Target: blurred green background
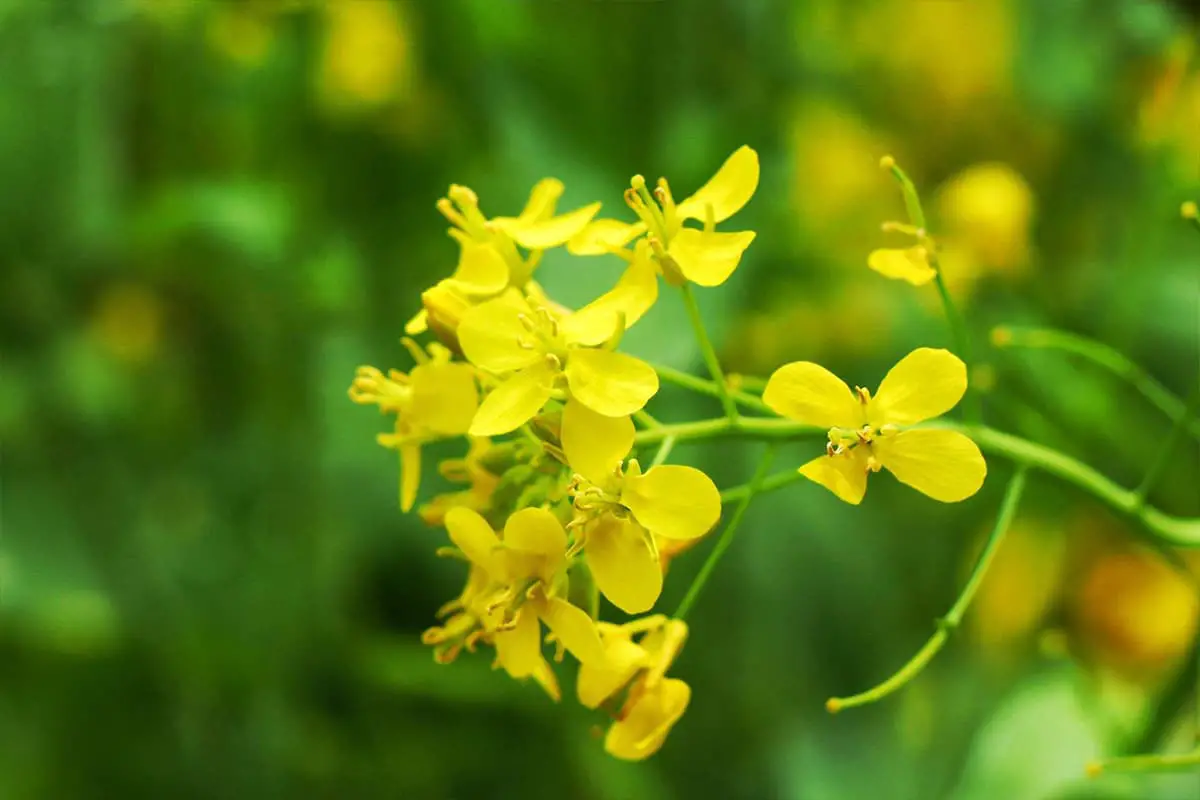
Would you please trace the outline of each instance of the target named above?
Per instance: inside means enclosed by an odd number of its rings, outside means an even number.
[[[741,143],[761,152],[763,183],[735,226],[760,232],[733,280],[700,298],[729,369],[763,376],[785,360],[812,359],[867,387],[913,346],[950,344],[933,291],[887,281],[865,268],[866,252],[888,241],[878,224],[903,215],[899,193],[877,164],[890,151],[920,184],[981,357],[990,423],[1078,455],[1124,485],[1136,485],[1170,423],[1113,378],[1064,355],[989,349],[986,334],[998,322],[1052,325],[1095,337],[1128,352],[1180,395],[1197,376],[1200,239],[1177,218],[1180,201],[1200,198],[1200,61],[1195,4],[1124,0],[435,0],[417,1],[0,0],[0,516],[0,798],[710,798],[1195,799],[1200,775],[1081,778],[1088,759],[1138,748],[1186,749],[1196,733],[1186,671],[1198,612],[1195,593],[1091,499],[1038,475],[962,633],[910,688],[881,705],[828,717],[824,698],[868,688],[906,660],[950,605],[993,518],[1009,467],[995,459],[982,493],[947,507],[881,478],[858,509],[807,483],[760,500],[691,619],[692,638],[673,671],[694,686],[693,703],[659,755],[642,765],[608,759],[566,676],[562,705],[491,670],[485,655],[438,667],[418,636],[462,583],[461,565],[433,557],[446,537],[397,511],[395,455],[372,442],[387,421],[345,397],[356,365],[409,367],[397,340],[423,289],[452,270],[457,251],[433,205],[453,181],[476,189],[489,215],[516,213],[537,178],[563,178],[568,208],[599,199],[619,217],[629,175],[668,175],[678,197],[690,193]],[[701,369],[678,298],[668,296],[629,336],[631,351],[683,368]],[[615,281],[620,264],[549,255],[539,277],[565,303],[589,300]],[[1183,448],[1151,499],[1170,514],[1199,515],[1197,448]],[[754,451],[728,442],[678,451],[725,487],[746,480]],[[715,415],[716,405],[666,390],[649,408],[668,421]],[[661,608],[673,608],[709,544],[674,563]],[[799,444],[785,452],[795,464],[813,453]]]

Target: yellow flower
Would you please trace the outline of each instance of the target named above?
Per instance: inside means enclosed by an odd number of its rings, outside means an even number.
[[[563,527],[551,512],[538,508],[528,508],[515,512],[505,523],[502,542],[483,517],[470,509],[459,507],[447,512],[445,522],[451,539],[473,565],[486,573],[490,588],[481,623],[490,634],[496,648],[498,661],[514,679],[535,676],[543,662],[541,628],[543,622],[561,645],[582,663],[602,663],[606,656],[594,623],[587,613],[567,601],[567,536]]]
[[[629,417],[609,418],[596,413],[581,404],[568,404],[562,415],[561,442],[570,467],[576,474],[572,489],[577,516],[571,525],[580,529],[586,558],[598,588],[612,603],[628,613],[641,613],[651,608],[661,593],[663,578],[655,537],[686,540],[702,536],[715,526],[721,514],[720,494],[711,480],[697,468],[675,465],[660,465],[642,473],[636,459],[622,465],[634,442],[634,427]]]
[[[937,500],[954,503],[974,495],[983,484],[987,466],[975,442],[955,431],[904,427],[940,416],[959,402],[967,387],[966,366],[947,350],[920,348],[906,356],[886,374],[874,397],[863,387],[852,391],[842,380],[814,362],[796,362],[782,366],[771,377],[762,397],[778,414],[804,423],[830,428],[826,454],[800,467],[801,474],[822,485],[847,503],[858,504],[865,493],[868,473],[887,468],[898,480]]]
[[[444,524],[445,515],[451,508],[465,507],[482,514],[489,507],[492,495],[500,481],[500,477],[489,470],[482,461],[493,448],[490,439],[479,437],[472,437],[465,459],[444,459],[439,466],[439,472],[445,479],[457,483],[467,484],[469,488],[436,496],[432,501],[418,509],[423,522],[431,526],[440,526]]]
[[[507,288],[525,289],[530,282],[544,250],[563,244],[582,230],[601,207],[599,201],[561,215],[555,215],[556,205],[564,190],[563,182],[547,177],[535,185],[523,210],[517,217],[498,217],[489,220],[479,208],[477,195],[467,187],[452,184],[447,196],[438,201],[437,208],[452,224],[449,234],[460,245],[460,254],[454,274],[423,295],[424,308],[406,325],[406,334],[415,335],[425,331],[431,323],[444,342],[446,333],[453,334],[464,308],[497,296]],[[444,317],[438,331],[438,305],[455,310],[449,325]],[[516,245],[531,251],[527,257],[522,255]]]
[[[645,235],[660,269],[669,280],[679,285],[688,281],[704,286],[716,286],[725,282],[737,267],[743,254],[755,237],[754,231],[717,233],[714,226],[740,210],[753,196],[759,180],[759,163],[757,153],[747,145],[733,153],[712,178],[693,195],[676,205],[665,177],[660,178],[652,197],[642,176],[634,176],[625,195],[626,202],[639,218],[639,222],[627,223],[605,219],[593,221],[568,243],[568,250],[577,255],[595,255],[618,251],[639,237]],[[686,220],[703,221],[703,229],[683,227]]]
[[[589,708],[598,708],[628,687],[623,704],[605,738],[605,748],[613,756],[626,760],[643,760],[659,750],[671,728],[683,715],[690,700],[691,690],[687,683],[678,679],[666,678],[665,674],[682,648],[689,631],[683,621],[656,615],[621,625],[598,623],[606,654],[604,663],[581,665],[577,685],[577,695],[581,704]],[[633,642],[633,636],[641,636],[638,642]]]
[[[402,511],[411,510],[419,486],[421,445],[434,439],[465,434],[479,406],[474,370],[469,364],[449,362],[450,353],[436,345],[430,348],[431,357],[424,355],[414,343],[406,341],[414,355],[422,361],[408,374],[392,369],[386,376],[375,367],[361,366],[348,392],[355,403],[377,405],[381,412],[397,415],[393,434],[380,434],[377,439],[383,446],[398,450],[400,455],[400,500]]]
[[[331,109],[349,111],[379,107],[394,99],[404,100],[411,96],[416,82],[411,33],[399,5],[383,2],[323,3],[328,19],[328,29],[318,80],[321,98]]]
[[[925,285],[935,277],[936,271],[930,266],[928,246],[924,243],[908,248],[886,248],[873,250],[868,257],[868,266],[873,270],[889,278],[904,280],[915,286]]]
[[[556,391],[560,377],[564,379],[570,392],[569,405],[576,401],[605,416],[629,415],[638,410],[658,391],[658,377],[652,368],[631,356],[592,346],[611,338],[621,331],[620,318],[599,314],[561,315],[533,294],[528,299],[514,290],[472,308],[463,318],[458,333],[463,352],[474,365],[497,375],[508,375],[487,395],[470,426],[470,434],[480,436],[498,435],[512,431],[536,415]]]
[[[1018,275],[1028,264],[1030,249],[1030,229],[1034,212],[1034,197],[1028,182],[1009,165],[1001,163],[984,163],[970,166],[957,174],[938,189],[934,203],[941,221],[940,238],[980,266],[1008,276]],[[946,269],[947,278],[954,277],[954,271]]]

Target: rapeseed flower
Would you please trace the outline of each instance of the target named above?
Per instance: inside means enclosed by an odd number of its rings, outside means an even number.
[[[638,217],[638,222],[628,223],[607,219],[593,220],[566,244],[570,252],[577,255],[595,255],[613,252],[621,253],[630,242],[644,235],[660,271],[672,283],[679,285],[689,281],[707,287],[723,284],[737,267],[743,254],[755,237],[754,231],[717,232],[714,225],[731,217],[748,202],[756,190],[759,178],[758,154],[747,145],[733,153],[711,179],[695,193],[677,204],[665,178],[660,178],[652,196],[642,175],[634,176],[624,199]],[[684,227],[686,220],[702,221],[703,228]]]
[[[581,665],[577,683],[577,695],[581,704],[589,708],[596,708],[612,700],[624,689],[625,699],[605,737],[605,749],[613,756],[626,760],[643,760],[659,750],[671,728],[682,716],[690,702],[691,690],[685,681],[664,676],[682,648],[688,634],[686,623],[659,614],[620,625],[601,622],[597,625],[604,643],[606,658],[602,663]]]
[[[920,347],[896,364],[883,379],[874,396],[861,386],[853,391],[833,373],[813,362],[793,362],[778,369],[770,378],[762,398],[775,412],[796,421],[829,428],[827,453],[800,467],[800,473],[820,484],[848,503],[859,504],[865,493],[868,474],[886,467],[898,480],[941,502],[958,502],[977,493],[986,475],[986,464],[976,444],[961,432],[906,427],[939,416],[955,406],[967,389],[966,365],[949,351]]]
[[[408,374],[392,369],[385,376],[377,367],[360,366],[349,390],[350,399],[357,403],[377,405],[382,413],[395,414],[395,432],[376,437],[381,445],[398,451],[400,458],[400,504],[403,511],[412,509],[419,485],[422,444],[440,438],[466,434],[479,405],[474,369],[468,364],[450,361],[450,352],[438,345],[431,345],[428,356],[411,340],[404,341],[419,362]]]
[[[658,376],[651,367],[631,356],[597,346],[622,334],[621,316],[600,314],[562,314],[534,294],[527,297],[514,290],[474,307],[464,315],[457,334],[464,353],[473,364],[493,374],[505,376],[484,400],[470,426],[470,434],[480,436],[500,435],[516,429],[536,415],[557,390],[561,378],[570,392],[568,405],[579,402],[599,414],[612,417],[628,415],[640,410],[658,390]]]
[[[701,537],[715,526],[721,514],[720,494],[710,478],[696,468],[678,465],[659,465],[642,473],[637,460],[623,461],[633,446],[634,426],[628,417],[608,418],[580,404],[568,404],[563,413],[561,432],[562,447],[570,467],[576,473],[571,490],[577,515],[571,526],[579,530],[586,558],[599,591],[611,602],[628,613],[640,613],[652,608],[662,590],[663,577],[655,536],[684,540]]]

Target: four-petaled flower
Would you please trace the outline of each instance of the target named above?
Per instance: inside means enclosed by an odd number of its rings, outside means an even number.
[[[605,749],[613,756],[626,760],[643,760],[659,750],[671,728],[682,716],[690,701],[691,689],[683,680],[664,677],[682,647],[688,634],[687,625],[681,620],[655,615],[620,625],[600,622],[598,627],[605,646],[606,658],[603,662],[580,666],[577,684],[577,696],[582,706],[595,709],[625,690],[625,699],[605,737]]]
[[[958,403],[968,387],[965,363],[944,349],[919,348],[897,363],[884,378],[874,396],[861,387],[852,391],[841,379],[814,362],[796,362],[782,366],[770,377],[762,399],[780,415],[805,423],[829,428],[827,453],[800,467],[800,472],[850,504],[858,504],[864,496],[868,474],[885,467],[900,481],[941,502],[957,502],[976,494],[986,477],[986,464],[977,445],[968,437],[955,431],[906,427],[941,415]]]
[[[395,430],[390,434],[379,434],[377,439],[383,446],[398,450],[400,455],[400,502],[402,510],[409,511],[414,503],[420,479],[421,445],[435,439],[466,434],[479,405],[474,369],[469,364],[449,362],[450,353],[437,345],[430,346],[428,358],[413,342],[405,341],[414,355],[422,361],[407,374],[391,369],[386,376],[378,369],[370,366],[360,366],[349,390],[349,397],[358,404],[377,404],[381,412],[396,414]]]
[[[747,145],[734,152],[711,179],[694,194],[677,205],[665,178],[660,178],[652,195],[641,176],[634,176],[625,195],[626,202],[639,218],[638,222],[628,223],[607,219],[593,220],[566,244],[570,253],[578,255],[595,255],[621,251],[626,245],[644,234],[659,268],[667,279],[679,285],[687,281],[709,287],[723,284],[737,267],[743,254],[755,237],[754,231],[717,232],[714,225],[731,217],[751,199],[759,183],[759,163],[757,153]],[[684,227],[687,219],[703,222],[703,228]],[[648,303],[652,303],[658,287],[655,282],[644,290],[653,292]],[[633,258],[631,269],[638,266],[636,249]]]
[[[603,663],[605,654],[593,621],[585,611],[567,601],[567,537],[563,527],[551,512],[540,508],[525,508],[508,517],[501,540],[482,516],[463,506],[448,510],[444,520],[451,539],[471,563],[486,576],[487,589],[479,592],[478,606],[483,611],[475,616],[496,647],[497,661],[513,678],[538,677],[543,671],[541,624],[545,623],[560,644],[582,663]]]
[[[554,394],[563,378],[570,395],[568,406],[581,403],[599,414],[612,417],[628,415],[640,410],[659,388],[657,373],[652,368],[631,356],[595,346],[623,332],[620,315],[592,314],[561,314],[532,294],[529,299],[511,290],[468,311],[457,332],[464,353],[473,364],[494,374],[505,376],[483,401],[470,427],[470,434],[480,436],[500,435],[516,429],[537,414]]]
[[[659,465],[642,473],[636,459],[622,465],[633,445],[635,430],[629,417],[607,418],[579,404],[568,404],[562,416],[561,441],[569,465],[576,474],[572,490],[577,517],[570,525],[580,531],[587,561],[599,590],[615,605],[628,613],[640,613],[652,608],[662,590],[663,578],[655,537],[686,540],[702,536],[715,526],[721,514],[720,494],[709,477],[696,468],[678,465]]]

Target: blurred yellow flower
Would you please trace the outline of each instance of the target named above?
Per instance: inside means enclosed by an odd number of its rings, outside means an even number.
[[[1027,181],[1009,165],[1001,163],[981,163],[966,168],[944,183],[935,193],[934,208],[940,222],[939,239],[946,250],[961,249],[983,269],[1003,275],[1014,276],[1021,274],[1028,264],[1030,253],[1030,233],[1034,212],[1034,195]],[[943,273],[948,281],[954,279],[954,270],[946,268]]]
[[[349,111],[377,108],[391,101],[405,101],[411,96],[415,81],[415,72],[410,25],[401,12],[402,4],[380,0],[353,0],[349,2],[329,2],[321,4],[327,19],[326,41],[318,75],[318,86],[321,98],[330,109]]]
[[[653,369],[632,356],[593,346],[620,335],[623,330],[619,316],[582,314],[562,315],[532,296],[528,299],[512,289],[504,294],[470,309],[464,316],[457,333],[465,356],[475,365],[491,373],[505,376],[483,401],[470,428],[471,435],[488,436],[511,432],[536,415],[553,395],[561,378],[570,392],[570,404],[577,401],[600,414],[615,417],[638,412],[658,390],[658,378]]]
[[[762,396],[765,403],[782,416],[812,425],[830,428],[826,453],[799,468],[802,475],[820,484],[848,503],[859,504],[865,493],[868,474],[886,467],[898,480],[941,502],[958,502],[977,493],[986,475],[986,464],[976,444],[964,434],[947,430],[912,428],[906,427],[941,415],[956,405],[967,389],[967,369],[961,360],[944,349],[918,348],[896,364],[882,380],[874,397],[861,386],[852,391],[843,381],[820,365],[810,362],[794,362],[780,367],[770,378]]]
[[[634,425],[628,417],[610,418],[599,414],[580,404],[568,404],[563,413],[560,441],[568,463],[576,475],[571,490],[577,515],[571,527],[579,530],[586,558],[598,588],[612,603],[628,613],[640,613],[651,609],[661,593],[663,578],[655,537],[687,541],[702,536],[715,526],[721,514],[720,494],[710,478],[696,468],[678,465],[659,465],[643,473],[636,459],[622,466],[634,443]]]
[[[606,735],[605,750],[619,759],[635,761],[646,759],[660,749],[673,725],[682,717],[690,701],[691,689],[685,681],[664,677],[686,641],[689,630],[683,621],[656,615],[621,625],[598,623],[606,654],[603,663],[581,665],[577,685],[579,703],[589,708],[597,708],[625,690],[625,699]]]
[[[377,436],[380,445],[400,451],[400,501],[402,510],[409,511],[415,501],[420,478],[421,446],[434,439],[465,434],[478,407],[478,395],[473,368],[467,364],[450,362],[450,353],[434,344],[430,349],[430,357],[422,356],[422,361],[408,374],[392,369],[386,376],[376,368],[365,365],[359,368],[349,391],[350,399],[357,403],[377,405],[382,413],[395,414],[395,432]],[[415,356],[421,354],[415,344],[410,344]]]
[[[639,218],[634,224],[605,219],[593,221],[568,242],[568,250],[575,255],[595,255],[618,251],[645,234],[660,269],[668,280],[680,284],[686,281],[709,287],[723,284],[737,267],[743,254],[755,237],[754,231],[723,233],[715,232],[715,224],[731,217],[751,199],[759,182],[759,162],[757,153],[748,146],[742,146],[729,157],[713,177],[693,195],[676,204],[665,178],[660,178],[652,197],[642,176],[634,176],[625,195],[626,202]],[[703,229],[683,227],[686,220],[703,221]]]
[[[996,652],[1024,643],[1036,632],[1060,594],[1065,563],[1066,543],[1061,527],[1042,520],[1018,516],[1011,525],[991,564],[974,600],[967,621],[972,637],[989,651]],[[981,531],[979,545],[981,549],[990,530]],[[971,554],[970,563],[974,564],[977,551]]]
[[[131,364],[142,364],[153,358],[158,351],[162,337],[164,310],[160,297],[147,287],[134,284],[115,284],[102,291],[90,320],[90,336],[115,358]]]
[[[1103,554],[1090,565],[1074,590],[1071,608],[1077,631],[1086,650],[1105,667],[1130,680],[1151,680],[1162,675],[1190,653],[1196,630],[1200,603],[1193,580],[1180,575],[1157,554],[1143,550],[1123,550]]]
[[[1180,180],[1193,183],[1200,180],[1200,160],[1194,156],[1200,148],[1200,71],[1197,67],[1195,35],[1191,32],[1180,35],[1166,50],[1139,107],[1136,134],[1140,144],[1150,148],[1164,148],[1170,156],[1170,165]]]

